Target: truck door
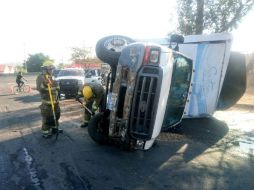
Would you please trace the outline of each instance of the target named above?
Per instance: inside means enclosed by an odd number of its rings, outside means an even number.
[[[174,63],[170,89],[168,98],[167,103],[164,119],[162,127],[162,130],[166,130],[171,127],[175,125],[181,121],[184,111],[189,91],[192,73],[192,60],[187,58],[180,54],[175,53],[174,56]]]

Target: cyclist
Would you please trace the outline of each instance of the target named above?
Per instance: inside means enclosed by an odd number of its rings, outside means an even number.
[[[23,80],[27,81],[23,76],[21,71],[19,71],[16,77],[16,82],[18,86],[18,87],[20,91],[20,88],[24,85],[24,81]]]

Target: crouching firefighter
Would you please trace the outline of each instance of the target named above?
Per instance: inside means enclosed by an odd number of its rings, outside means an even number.
[[[57,82],[52,79],[52,72],[54,68],[53,63],[52,61],[45,61],[42,66],[42,73],[38,76],[36,80],[37,90],[40,92],[42,104],[40,106],[41,113],[42,119],[42,134],[44,138],[48,138],[52,136],[52,134],[57,134],[63,130],[58,129],[59,122],[58,121],[60,117],[60,108],[59,104],[58,95],[60,89],[58,84],[57,83]]]
[[[96,82],[92,82],[90,83],[86,83],[78,92],[78,96],[77,94],[76,100],[80,102],[81,104],[80,98],[82,98],[83,96],[85,104],[83,104],[84,108],[85,108],[84,117],[84,121],[82,125],[80,127],[85,128],[83,127],[87,127],[92,115],[97,112],[102,110],[103,103],[104,97],[104,89],[102,85]]]

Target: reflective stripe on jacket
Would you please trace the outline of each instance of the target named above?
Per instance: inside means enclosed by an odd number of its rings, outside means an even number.
[[[48,83],[46,76],[47,75],[41,74],[37,77],[36,82],[36,87],[38,91],[39,91],[41,96],[42,102],[45,102],[45,104],[49,104],[47,103],[51,101],[50,100],[49,91],[47,83]],[[52,79],[52,76],[49,76],[49,79],[51,83],[51,91],[54,104],[58,102],[58,95],[60,88],[57,82]]]

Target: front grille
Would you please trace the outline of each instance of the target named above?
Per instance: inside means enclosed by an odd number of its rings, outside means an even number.
[[[160,70],[156,69],[149,67],[147,67],[143,69],[144,74],[145,73],[152,74],[159,74],[159,71]]]
[[[75,79],[61,79],[60,81],[60,85],[67,85],[65,86],[77,85],[78,83],[79,82]]]
[[[153,131],[154,123],[156,115],[157,106],[159,98],[161,81],[160,68],[158,67],[145,67],[139,72],[134,95],[131,111],[130,124],[130,133],[134,138],[147,140],[150,139]],[[153,74],[145,71],[151,71],[154,70]]]
[[[78,81],[75,79],[62,79],[61,81],[60,79],[60,82],[59,86],[60,84],[60,89],[61,91],[68,90],[75,90],[75,92],[78,88]]]

